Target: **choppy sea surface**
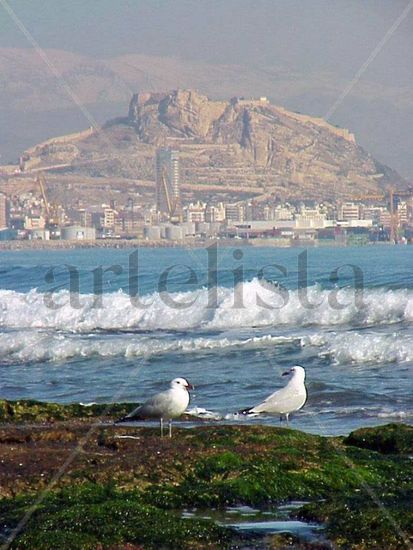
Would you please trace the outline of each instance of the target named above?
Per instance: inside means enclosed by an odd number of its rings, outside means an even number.
[[[14,399],[29,398],[66,403],[81,402],[139,401],[164,388],[176,376],[185,376],[196,386],[190,408],[206,409],[235,422],[279,423],[279,418],[241,419],[231,413],[258,402],[286,382],[280,375],[291,365],[303,365],[307,371],[308,402],[292,419],[292,427],[320,434],[344,434],[358,427],[398,421],[413,422],[413,246],[374,246],[363,248],[276,249],[272,248],[147,249],[93,249],[46,251],[2,251],[0,269],[0,398]]]

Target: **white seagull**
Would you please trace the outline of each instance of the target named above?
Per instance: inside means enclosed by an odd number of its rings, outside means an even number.
[[[263,414],[274,415],[280,415],[280,419],[284,414],[288,423],[290,414],[301,409],[305,404],[307,397],[307,393],[304,381],[305,379],[305,371],[303,367],[299,366],[294,366],[282,375],[291,377],[286,386],[281,389],[276,391],[269,396],[261,403],[251,408],[240,411],[241,414],[254,416]]]
[[[133,420],[160,419],[161,438],[163,435],[163,422],[168,420],[169,428],[169,437],[172,437],[172,419],[180,416],[187,409],[190,399],[189,390],[194,388],[185,378],[176,378],[171,381],[169,390],[156,394],[123,418],[119,419],[116,423],[132,421]]]

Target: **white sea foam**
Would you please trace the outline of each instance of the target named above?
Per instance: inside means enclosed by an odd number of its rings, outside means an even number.
[[[311,335],[283,337],[270,334],[248,338],[226,337],[187,337],[171,339],[154,338],[149,336],[130,334],[101,335],[97,334],[89,335],[53,332],[49,330],[32,330],[24,329],[0,334],[0,355],[3,361],[31,362],[36,361],[62,361],[75,357],[123,357],[127,358],[146,357],[175,353],[200,353],[237,348],[248,349],[268,349],[278,345],[293,344],[304,347],[318,348],[317,355],[321,357],[328,357],[336,364],[379,364],[413,362],[413,338],[396,333],[386,334],[347,332],[317,332]]]
[[[383,418],[406,419],[413,418],[413,411],[409,410],[396,410],[392,408],[374,405],[372,406],[366,406],[354,405],[352,406],[337,406],[333,408],[328,408],[324,407],[315,409],[304,408],[300,411],[300,415],[309,417],[314,416],[320,417],[321,416],[328,416],[333,415],[337,417],[348,417],[355,416],[367,418]]]
[[[413,292],[405,289],[400,290],[366,289],[357,303],[353,289],[343,289],[334,294],[317,286],[307,288],[307,299],[314,307],[307,307],[298,291],[290,291],[284,302],[276,286],[254,279],[240,285],[235,289],[220,287],[216,288],[216,304],[212,294],[205,289],[188,292],[169,294],[154,293],[141,298],[141,306],[133,304],[128,294],[121,291],[102,295],[102,307],[96,307],[96,296],[90,295],[71,296],[68,291],[60,290],[51,297],[56,307],[52,308],[47,305],[48,295],[34,290],[24,293],[0,289],[0,326],[14,328],[48,328],[79,332],[89,332],[95,330],[119,330],[123,329],[156,330],[184,330],[197,328],[226,329],[237,327],[291,325],[297,326],[314,325],[326,326],[351,324],[356,325],[370,325],[413,321]],[[334,298],[343,306],[334,307]],[[183,307],[174,307],[172,303],[185,305]]]
[[[188,409],[185,413],[191,416],[208,420],[215,420],[215,421],[223,419],[222,415],[204,408],[199,407],[195,407],[191,409]]]
[[[308,301],[319,306],[314,308],[305,307],[298,291],[290,291],[285,305],[276,286],[253,279],[233,289],[221,287],[216,288],[216,307],[208,307],[208,300],[213,299],[206,289],[166,296],[156,293],[141,298],[144,307],[137,307],[126,293],[120,291],[102,296],[102,307],[96,307],[96,297],[92,295],[71,296],[63,289],[52,296],[55,308],[48,307],[48,296],[35,290],[25,293],[0,289],[0,326],[7,330],[0,335],[0,354],[5,361],[60,361],[73,357],[128,357],[149,356],[170,353],[187,353],[229,348],[235,346],[264,348],[295,341],[305,346],[319,347],[319,356],[329,356],[337,364],[401,362],[413,361],[413,342],[407,337],[402,337],[397,333],[372,333],[369,329],[359,332],[342,330],[346,325],[367,326],[390,324],[400,322],[410,323],[413,319],[413,292],[406,290],[369,289],[364,291],[362,308],[354,301],[354,292],[349,289],[340,290],[337,295],[338,303],[348,304],[340,309],[332,308],[332,294],[315,286],[308,289]],[[246,327],[271,327],[271,333],[278,326],[292,326],[296,336],[283,337],[270,334],[247,338],[236,337],[234,329]],[[150,332],[164,329],[182,331],[193,329],[206,331],[205,335],[165,338]],[[97,331],[119,331],[128,330],[145,331],[149,334],[101,334]],[[314,335],[302,337],[301,326],[322,327]],[[207,337],[209,330],[228,330],[229,336]],[[190,304],[183,308],[172,307],[172,302]],[[325,327],[335,328],[336,332],[325,332]]]
[[[387,418],[404,419],[402,420],[413,418],[413,413],[410,409],[410,411],[396,411],[388,409],[384,409],[377,413],[377,417],[382,418]]]
[[[303,346],[315,346],[321,348],[318,356],[330,356],[335,364],[361,364],[368,363],[381,364],[390,363],[409,362],[413,361],[413,339],[409,336],[405,336],[398,333],[385,334],[360,332],[360,333],[352,331],[339,333],[318,333],[302,338],[301,342]]]
[[[0,334],[0,355],[3,361],[31,362],[36,361],[61,361],[76,357],[124,357],[128,358],[139,357],[148,357],[172,353],[197,353],[236,347],[249,348],[272,346],[294,341],[299,343],[299,339],[267,335],[260,337],[241,339],[199,337],[195,338],[188,337],[171,340],[147,337],[140,335],[91,335],[87,336],[72,334],[55,333],[48,331],[35,331],[26,329],[17,331],[12,334],[8,333]]]

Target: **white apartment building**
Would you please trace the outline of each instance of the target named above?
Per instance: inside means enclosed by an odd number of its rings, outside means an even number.
[[[225,208],[224,204],[221,202],[216,205],[212,205],[210,204],[206,206],[205,215],[205,221],[208,222],[223,222],[225,219]]]
[[[200,201],[189,204],[185,209],[185,220],[191,223],[204,222],[206,213],[206,204]]]
[[[274,208],[273,214],[273,218],[271,219],[282,221],[288,221],[293,219],[294,217],[294,208],[289,205],[279,205]]]
[[[323,211],[321,213],[319,208],[309,208],[303,207],[295,216],[296,227],[300,229],[312,228],[317,229],[326,227],[326,215]]]
[[[244,208],[242,205],[238,204],[226,204],[225,207],[225,218],[227,221],[234,222],[243,222],[245,218],[244,215]]]
[[[360,213],[360,205],[356,203],[352,202],[347,202],[339,205],[337,211],[337,219],[345,221],[350,220],[357,220],[361,218]]]

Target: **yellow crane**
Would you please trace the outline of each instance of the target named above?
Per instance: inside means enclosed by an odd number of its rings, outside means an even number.
[[[369,194],[357,196],[352,200],[361,201],[373,200],[381,202],[387,202],[390,214],[390,242],[397,243],[398,237],[398,233],[400,226],[400,222],[398,208],[396,204],[396,199],[403,197],[413,197],[413,189],[403,191],[399,191],[392,187],[388,189],[388,194],[383,192],[382,194]]]
[[[381,193],[382,194],[367,194],[354,197],[353,201],[377,201],[381,202],[385,200],[385,194]]]
[[[39,186],[44,204],[44,206],[46,213],[45,219],[46,223],[46,227],[53,226],[57,226],[59,223],[57,212],[57,205],[51,205],[48,200],[46,192],[46,181],[44,175],[41,173],[37,176],[36,181]]]
[[[46,184],[45,178],[43,174],[39,174],[36,179],[36,181],[38,184],[40,189],[46,212],[46,218],[47,222],[50,216],[50,209],[48,201],[46,194],[45,186]]]

